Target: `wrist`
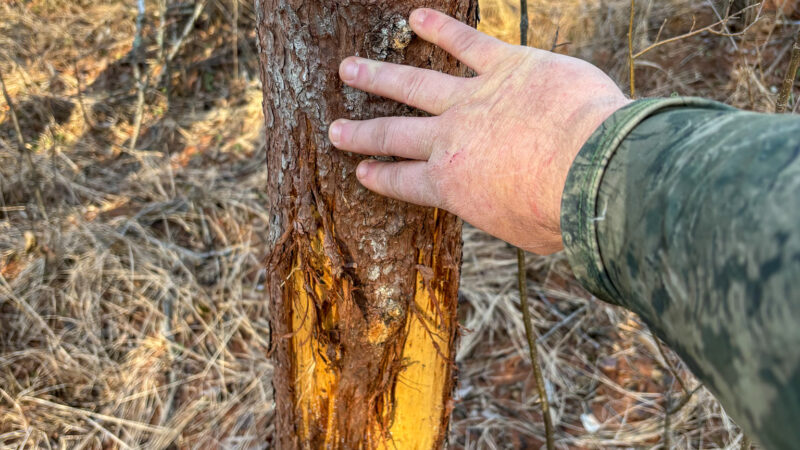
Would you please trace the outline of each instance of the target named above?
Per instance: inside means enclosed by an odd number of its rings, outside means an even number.
[[[564,158],[558,174],[557,193],[554,202],[556,214],[551,219],[555,221],[554,228],[559,235],[560,241],[562,206],[563,196],[567,181],[568,175],[580,151],[594,133],[600,128],[602,124],[616,112],[633,101],[620,94],[594,100],[574,113],[573,121],[567,121],[571,123],[580,124],[573,135],[574,139],[570,145],[566,148],[563,154]]]

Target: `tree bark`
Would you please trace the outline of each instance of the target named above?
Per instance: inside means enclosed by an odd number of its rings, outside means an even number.
[[[270,298],[278,447],[285,448],[391,448],[427,449],[440,447],[446,438],[455,376],[456,307],[461,255],[461,222],[446,212],[382,198],[364,189],[353,176],[359,157],[333,149],[327,138],[327,125],[336,118],[364,119],[382,116],[422,114],[411,108],[346,87],[337,77],[340,60],[352,55],[429,68],[463,76],[468,70],[441,50],[412,36],[405,20],[415,7],[434,7],[474,26],[477,20],[477,0],[256,0],[258,39],[266,125],[270,234],[267,238],[273,249],[268,261],[267,284]]]

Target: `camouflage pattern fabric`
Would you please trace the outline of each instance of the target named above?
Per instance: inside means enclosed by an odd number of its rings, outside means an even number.
[[[581,150],[570,171],[562,199],[562,235],[570,263],[577,277],[597,297],[635,312],[688,364],[696,376],[715,394],[729,415],[755,440],[768,449],[800,448],[800,116],[749,113],[707,100],[689,98],[639,100],[618,111],[599,128]]]

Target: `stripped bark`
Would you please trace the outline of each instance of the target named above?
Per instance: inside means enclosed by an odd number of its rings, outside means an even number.
[[[356,180],[353,173],[359,157],[333,149],[326,136],[328,123],[337,118],[363,119],[381,116],[420,115],[417,110],[343,86],[337,75],[339,62],[349,54],[466,75],[466,69],[443,51],[412,36],[405,20],[415,7],[434,7],[474,26],[477,18],[477,0],[335,0],[329,1],[257,0],[259,53],[267,130],[268,198],[271,213],[269,242],[274,247],[268,262],[267,281],[270,298],[278,444],[280,448],[439,448],[446,437],[455,372],[456,307],[461,255],[460,220],[446,212],[393,201],[368,192]]]

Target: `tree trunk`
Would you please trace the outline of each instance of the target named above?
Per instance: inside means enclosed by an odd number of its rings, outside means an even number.
[[[332,149],[326,134],[328,123],[337,118],[361,119],[397,115],[421,115],[417,110],[343,86],[337,75],[340,60],[353,55],[429,68],[463,76],[467,70],[441,50],[412,36],[406,22],[409,12],[420,6],[434,7],[474,26],[477,19],[477,0],[256,0],[259,50],[267,130],[268,200],[271,209],[269,242],[273,250],[268,262],[267,284],[271,301],[272,350],[275,362],[274,385],[277,411],[276,438],[279,448],[381,448],[426,449],[441,447],[447,433],[455,374],[456,309],[461,253],[460,220],[444,211],[418,207],[373,195],[360,185],[353,174],[359,157]]]

